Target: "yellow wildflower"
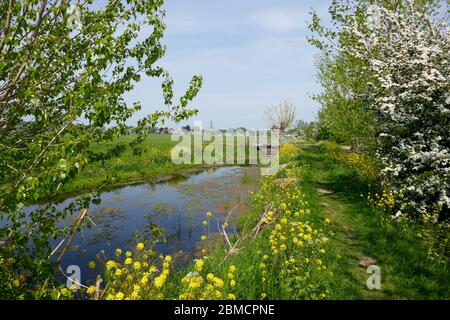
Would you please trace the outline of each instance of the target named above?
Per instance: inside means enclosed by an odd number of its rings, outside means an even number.
[[[161,275],[161,276],[156,277],[154,280],[154,281],[156,288],[161,288],[164,284],[166,280],[166,277]]]
[[[107,260],[106,266],[108,270],[110,270],[116,267],[116,263],[114,261],[110,260],[108,262]]]
[[[116,300],[123,300],[125,296],[124,295],[122,292],[118,292],[115,297]]]
[[[66,296],[69,292],[67,288],[65,287],[63,288],[62,289],[61,287],[60,292],[62,296]]]
[[[218,287],[223,287],[224,283],[222,279],[216,277],[215,279],[214,277],[214,285]]]
[[[93,294],[96,292],[96,287],[93,285],[92,285],[87,289],[87,293],[92,295]]]
[[[201,272],[203,268],[204,262],[202,259],[200,259],[196,261],[195,266],[196,271]]]
[[[148,283],[148,276],[144,275],[140,281],[141,284],[144,285]]]

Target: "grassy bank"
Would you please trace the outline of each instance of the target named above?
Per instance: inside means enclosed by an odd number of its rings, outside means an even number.
[[[92,190],[101,186],[108,180],[108,187],[114,187],[146,181],[155,182],[164,181],[169,179],[178,175],[184,175],[199,171],[212,166],[207,164],[194,164],[194,153],[191,154],[191,164],[173,164],[171,157],[171,150],[178,142],[171,141],[171,134],[150,134],[139,147],[140,153],[133,152],[129,144],[135,137],[135,135],[124,136],[111,142],[99,144],[94,144],[90,146],[91,150],[96,153],[106,152],[120,145],[125,146],[125,151],[115,158],[91,164],[84,168],[77,174],[75,178],[67,183],[62,191],[63,194],[73,194]],[[235,137],[230,141],[228,137],[225,141],[223,152],[225,163],[227,152],[227,144],[233,143],[232,149],[234,152],[235,163],[224,165],[238,165],[237,159],[241,159],[240,152],[237,147],[237,141],[243,142],[247,138],[243,137]],[[244,163],[239,165],[248,165],[248,146],[244,147],[245,157],[243,154]],[[202,146],[203,150],[209,154],[211,150],[204,149],[209,145],[214,145],[214,142],[203,141]],[[191,147],[193,151],[194,141],[192,138]]]
[[[291,191],[300,190],[304,194],[305,204],[311,212],[307,219],[311,225],[315,225],[329,238],[322,254],[323,267],[329,272],[323,270],[316,271],[311,279],[312,285],[322,288],[323,292],[311,292],[303,296],[293,293],[275,291],[268,297],[276,298],[379,299],[450,299],[450,274],[448,256],[442,255],[438,256],[432,255],[431,244],[423,239],[422,235],[431,229],[415,223],[394,221],[381,210],[370,206],[364,196],[369,192],[369,187],[351,167],[334,159],[323,146],[313,146],[301,148],[296,159],[290,164],[305,168],[300,171],[297,184]],[[270,232],[266,230],[259,237],[240,244],[242,248],[234,257],[228,259],[237,265],[242,272],[242,285],[237,292],[240,298],[247,299],[258,298],[257,292],[265,285],[258,276],[261,252],[267,252],[267,242]],[[381,289],[367,289],[368,276],[367,264],[374,264],[380,267],[381,275]],[[240,220],[239,227],[243,233],[256,224],[264,206],[256,205],[251,213]],[[289,205],[289,194],[285,194],[278,188],[261,191],[270,193],[257,195],[257,199],[265,199],[266,203],[281,195]],[[212,270],[216,270],[221,263],[228,248],[222,246],[214,251],[212,258],[209,262]],[[303,276],[291,283],[293,290],[303,290],[311,284]],[[282,265],[272,271],[271,280],[279,284],[285,281],[286,275],[281,273]],[[306,267],[302,261],[315,259],[315,254],[302,247],[303,260],[296,263],[302,268]],[[331,221],[327,228],[319,227],[325,219]],[[448,252],[448,245],[440,253]],[[225,273],[221,267],[216,273]]]
[[[173,267],[176,257],[157,255],[148,244],[138,244],[135,252],[118,253],[117,258],[106,263],[105,277],[108,287],[101,298],[110,299],[331,299],[450,299],[448,258],[430,255],[430,244],[418,236],[425,231],[422,225],[391,220],[382,210],[370,206],[363,196],[369,191],[368,186],[351,167],[334,159],[324,146],[312,145],[296,151],[295,159],[289,156],[289,167],[276,175],[266,177],[253,197],[252,208],[245,214],[234,220],[235,229],[227,225],[233,218],[232,210],[228,220],[220,221],[224,231],[222,237],[208,234],[208,225],[217,223],[213,213],[205,212],[205,233],[198,258],[186,267]],[[367,286],[367,267],[370,263],[377,265],[381,272],[381,288],[370,290]],[[95,296],[95,287],[90,287],[91,294]]]
[[[134,153],[128,144],[134,139],[133,135],[121,137],[121,138],[112,142],[92,145],[91,150],[95,152],[105,152],[121,144],[127,147],[125,151],[118,157],[89,165],[82,170],[74,179],[64,186],[63,192],[68,193],[73,193],[90,190],[102,186],[106,179],[112,179],[108,186],[117,186],[137,182],[142,180],[157,181],[165,180],[175,175],[196,167],[193,165],[176,165],[172,163],[170,156],[170,149],[177,143],[171,141],[169,134],[152,134],[147,137],[141,146],[142,153],[138,154]]]

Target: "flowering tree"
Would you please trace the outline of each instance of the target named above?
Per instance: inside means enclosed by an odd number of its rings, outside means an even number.
[[[49,240],[60,236],[66,237],[73,229],[57,227],[58,223],[70,213],[81,212],[79,219],[84,218],[92,198],[83,197],[61,210],[49,202],[45,207],[26,214],[23,210],[24,205],[50,197],[57,192],[86,165],[116,156],[124,150],[121,146],[107,152],[96,153],[89,148],[90,144],[111,140],[127,133],[126,121],[142,107],[139,102],[129,105],[122,97],[144,76],[160,78],[165,108],[150,114],[138,122],[138,138],[130,145],[135,149],[143,138],[146,129],[168,118],[177,122],[197,113],[196,109],[188,109],[188,102],[195,98],[203,78],[195,76],[179,102],[173,102],[172,81],[167,71],[155,63],[165,54],[165,47],[161,42],[165,28],[163,0],[108,0],[100,7],[91,0],[83,1],[17,1],[11,0],[0,2],[0,262],[0,297],[14,297],[16,291],[25,292],[46,283],[53,270],[49,257],[62,257],[49,247]]]
[[[353,11],[353,15],[338,14],[340,36],[336,52],[337,56],[355,61],[351,64],[347,64],[348,72],[359,75],[363,74],[365,93],[350,89],[345,93],[358,99],[366,99],[365,107],[372,112],[376,124],[377,156],[383,168],[381,172],[393,188],[402,189],[405,199],[399,201],[397,216],[406,214],[419,215],[425,220],[448,219],[450,202],[450,81],[450,32],[447,23],[438,21],[434,6],[423,1],[409,2],[395,1],[386,5],[372,5],[364,0],[345,7],[342,11]]]
[[[443,218],[448,217],[450,202],[450,137],[449,133],[450,123],[450,30],[447,24],[434,22],[428,12],[421,12],[408,3],[401,12],[392,11],[382,7],[378,8],[379,16],[374,18],[380,23],[372,28],[368,38],[355,21],[349,26],[357,38],[357,45],[347,49],[352,55],[369,63],[368,69],[373,73],[375,80],[369,92],[373,103],[369,106],[375,111],[380,140],[378,155],[384,167],[382,173],[398,188],[406,190],[409,200],[401,205],[399,215],[405,212],[414,212],[435,220],[439,217]]]

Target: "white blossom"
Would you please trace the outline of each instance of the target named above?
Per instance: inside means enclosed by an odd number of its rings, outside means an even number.
[[[444,206],[450,207],[450,136],[450,32],[447,24],[436,22],[425,13],[419,12],[411,5],[406,4],[407,9],[395,12],[384,8],[378,8],[380,23],[368,33],[357,21],[350,21],[346,27],[357,38],[355,46],[339,48],[342,52],[369,63],[368,68],[376,80],[370,88],[374,91],[368,93],[373,99],[369,105],[375,112],[380,128],[379,136],[381,143],[377,154],[383,166],[382,174],[400,189],[407,190],[409,199],[415,199],[408,204],[410,212],[424,214],[433,219]],[[406,213],[402,210],[397,213],[397,218]]]

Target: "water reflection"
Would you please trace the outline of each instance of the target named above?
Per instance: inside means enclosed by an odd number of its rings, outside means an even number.
[[[156,249],[163,254],[173,254],[179,251],[190,256],[195,253],[203,231],[202,223],[206,211],[214,211],[214,219],[223,219],[229,208],[240,201],[244,203],[249,201],[248,191],[252,188],[252,184],[242,183],[241,178],[243,173],[248,174],[248,168],[232,167],[224,167],[213,170],[209,170],[187,178],[180,178],[161,183],[152,183],[129,186],[106,192],[101,195],[101,204],[90,207],[89,216],[96,225],[90,229],[85,228],[75,236],[71,250],[64,257],[62,263],[63,268],[73,264],[79,266],[86,276],[94,276],[95,271],[88,270],[87,265],[99,252],[103,252],[104,258],[113,257],[116,248],[127,250],[134,246],[136,232],[148,237],[154,225],[161,227],[165,230],[167,242],[156,244]],[[217,232],[217,226],[216,221],[211,221],[210,232]],[[59,205],[63,206],[74,199],[67,199]]]

